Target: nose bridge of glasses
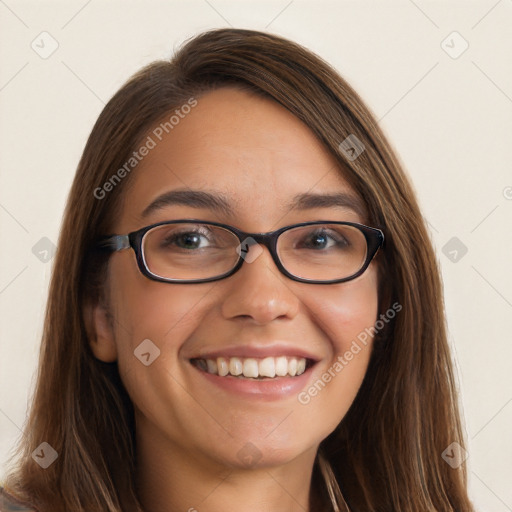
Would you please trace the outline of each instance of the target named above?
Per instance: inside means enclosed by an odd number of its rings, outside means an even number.
[[[272,233],[246,233],[244,238],[250,246],[251,245],[259,244],[265,246],[270,249],[271,244],[274,237]]]
[[[275,232],[268,232],[266,233],[257,233],[247,234],[245,239],[249,246],[259,244],[259,245],[267,248],[270,253],[272,257],[274,257],[275,251],[275,247],[277,239]]]
[[[239,233],[241,236],[241,240],[239,250],[240,257],[246,262],[251,263],[255,261],[264,252],[264,248],[266,248],[275,264],[280,267],[277,254],[275,250],[276,236],[274,232],[262,233],[249,233],[245,232],[243,233]]]

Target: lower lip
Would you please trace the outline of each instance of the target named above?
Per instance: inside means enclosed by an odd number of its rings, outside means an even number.
[[[218,375],[209,373],[202,370],[191,364],[191,366],[209,382],[231,393],[250,398],[256,398],[270,400],[277,400],[286,398],[296,395],[305,388],[313,367],[309,367],[304,373],[299,376],[291,377],[278,377],[270,379],[260,380],[255,380],[242,378],[231,376],[222,377]]]

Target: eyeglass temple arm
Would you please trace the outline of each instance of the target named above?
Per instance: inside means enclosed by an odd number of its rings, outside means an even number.
[[[122,250],[130,248],[130,241],[128,235],[113,235],[105,238],[99,241],[97,247],[101,249],[107,250],[113,252]]]

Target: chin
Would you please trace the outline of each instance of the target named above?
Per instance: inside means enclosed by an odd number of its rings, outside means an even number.
[[[264,439],[244,440],[236,440],[231,445],[225,446],[225,453],[219,453],[219,457],[223,463],[230,467],[240,469],[268,469],[289,464],[299,457],[304,456],[314,450],[315,455],[318,444],[312,446],[304,440],[303,444],[298,439],[288,445],[280,440],[272,440]]]

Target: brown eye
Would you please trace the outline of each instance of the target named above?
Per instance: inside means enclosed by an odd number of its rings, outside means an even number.
[[[305,236],[303,241],[300,242],[296,248],[300,248],[316,250],[328,249],[333,247],[337,249],[345,247],[350,243],[342,236],[334,232],[328,232],[324,229],[318,229]]]

